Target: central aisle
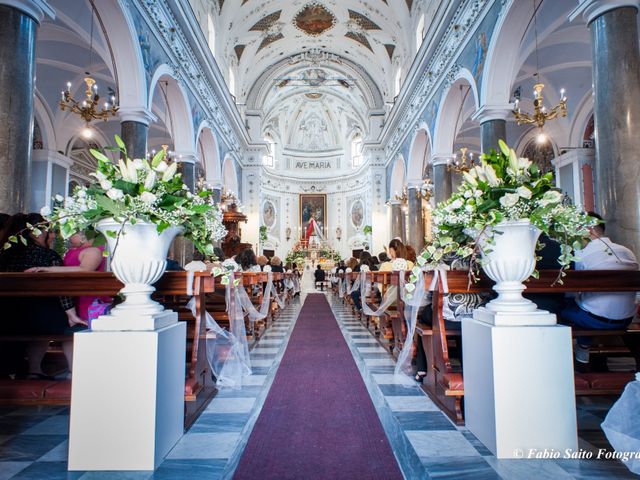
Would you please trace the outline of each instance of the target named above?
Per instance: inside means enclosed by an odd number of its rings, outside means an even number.
[[[311,293],[306,299],[274,381],[233,478],[246,479],[402,479],[400,470],[361,376],[324,295]]]

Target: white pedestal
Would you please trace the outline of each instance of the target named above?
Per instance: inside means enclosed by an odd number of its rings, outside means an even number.
[[[186,323],[180,322],[156,331],[123,332],[119,331],[102,332],[90,331],[77,333],[74,338],[74,351],[68,470],[154,470],[183,434],[185,369]]]
[[[553,450],[563,453],[565,449],[577,450],[577,429],[571,337],[570,328],[558,325],[546,326],[497,326],[479,321],[474,314],[474,320],[463,321],[462,328],[463,340],[464,394],[466,427],[498,458],[526,458],[538,451]]]
[[[156,314],[148,314],[144,315],[136,314],[103,315],[92,321],[91,326],[91,331],[152,331],[161,329],[178,322],[176,313],[170,310],[166,310]]]
[[[481,307],[474,311],[474,319],[486,323],[497,326],[541,326],[556,325],[557,321],[556,316],[544,310],[537,310],[529,312],[520,312],[516,313],[506,312],[494,312],[485,307]]]

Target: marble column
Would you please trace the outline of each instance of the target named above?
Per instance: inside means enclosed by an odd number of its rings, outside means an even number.
[[[0,0],[0,126],[0,173],[0,212],[11,214],[28,210],[30,202],[30,188],[33,118],[33,105],[35,74],[35,49],[37,28],[44,15],[54,16],[54,12],[45,1],[25,0]]]
[[[409,185],[408,190],[408,242],[416,251],[419,254],[422,250],[424,246],[425,235],[423,214],[422,207],[422,199],[418,194],[419,190],[419,186],[415,186]]]
[[[506,128],[506,120],[512,113],[512,105],[507,104],[505,105],[484,105],[475,112],[471,119],[480,123],[481,131],[481,152],[488,153],[491,148],[498,150],[498,140],[503,140],[508,143]]]
[[[149,126],[155,119],[154,115],[146,109],[142,107],[128,107],[122,106],[119,111],[119,117],[121,121],[121,136],[127,149],[128,156],[131,158],[144,158],[147,152],[147,145]]]
[[[403,211],[401,202],[394,200],[390,202],[391,210],[391,238],[401,238],[404,242],[405,236],[405,216]]]
[[[434,195],[436,204],[449,198],[452,193],[452,174],[447,168],[449,160],[454,157],[451,152],[450,154],[442,154],[434,155],[433,160],[433,173]]]
[[[598,212],[605,218],[607,237],[630,248],[640,257],[640,163],[637,157],[640,150],[640,104],[637,100],[640,96],[640,59],[637,17],[638,0],[584,0],[572,14],[572,18],[582,14],[588,22],[591,35],[593,61],[594,113],[596,132],[596,160],[595,164],[596,194]]]
[[[189,187],[190,191],[194,192],[197,184],[196,171],[196,164],[199,160],[196,154],[191,152],[174,152],[173,157],[178,164],[178,170],[182,175],[183,182]]]
[[[185,153],[175,152],[174,157],[176,162],[178,162],[178,172],[181,173],[183,182],[187,185],[190,191],[194,193],[196,186],[196,179],[195,177],[197,157],[194,153]],[[194,260],[195,250],[193,243],[182,236],[178,236],[175,240],[172,247],[172,257],[182,265],[184,265]]]

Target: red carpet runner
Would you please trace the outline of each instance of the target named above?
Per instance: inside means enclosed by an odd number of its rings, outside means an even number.
[[[361,376],[324,295],[312,294],[307,297],[281,363],[262,410],[252,432],[235,474],[234,479],[332,479],[403,479],[401,473]]]

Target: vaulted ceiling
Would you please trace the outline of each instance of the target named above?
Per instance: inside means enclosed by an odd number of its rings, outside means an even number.
[[[393,90],[394,65],[405,64],[414,53],[411,48],[413,35],[410,13],[413,2],[409,0],[260,0],[210,0],[216,2],[219,10],[216,33],[216,52],[223,55],[227,64],[237,65],[235,93],[239,103],[243,103],[260,77],[273,65],[288,57],[315,49],[332,54],[364,70],[372,79],[381,96],[388,100],[396,94]]]

